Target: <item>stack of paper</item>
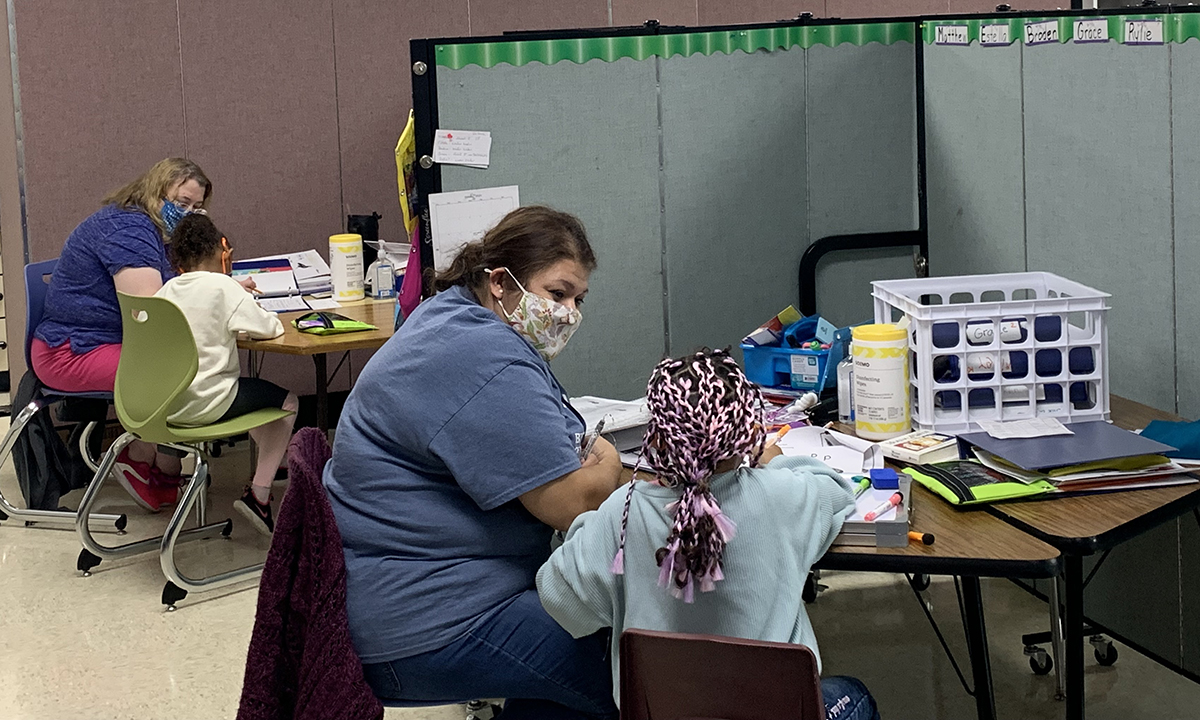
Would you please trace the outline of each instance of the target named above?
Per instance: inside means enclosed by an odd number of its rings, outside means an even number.
[[[1164,486],[1197,482],[1196,478],[1186,473],[1187,469],[1161,454],[1173,451],[1172,447],[1103,422],[1071,423],[1061,428],[1042,428],[1047,431],[1068,433],[1030,437],[1021,432],[1015,437],[996,438],[992,431],[959,435],[960,451],[968,451],[987,467],[1027,484],[1047,480],[1060,492],[1091,492]]]
[[[623,401],[591,396],[582,396],[570,399],[571,406],[578,412],[585,422],[587,432],[592,432],[601,420],[605,421],[603,435],[610,439],[618,451],[636,451],[640,449],[645,426],[649,421],[650,417],[645,405],[645,397],[632,401]]]
[[[299,290],[303,294],[312,294],[332,291],[331,269],[328,264],[316,250],[308,250],[283,256],[289,261],[296,279]]]
[[[300,293],[294,273],[286,258],[278,257],[238,261],[233,264],[232,276],[239,279],[250,275],[254,280],[257,295],[264,298],[283,297]]]
[[[849,480],[855,476],[866,474],[872,469],[884,468],[884,456],[879,444],[824,428],[812,426],[792,428],[779,442],[778,447],[785,456],[808,456],[819,460]]]
[[[232,275],[237,276],[252,274],[263,296],[268,297],[276,297],[291,294],[313,294],[332,290],[330,267],[315,249],[300,252],[235,261],[233,265]],[[273,274],[285,272],[292,279],[286,287],[282,278],[273,278],[266,281],[268,286],[264,287],[259,275],[268,273]]]

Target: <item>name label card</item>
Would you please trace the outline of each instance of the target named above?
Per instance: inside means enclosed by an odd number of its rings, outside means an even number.
[[[1040,44],[1055,43],[1059,42],[1059,33],[1058,22],[1055,20],[1025,24],[1025,43],[1030,46]]]
[[[993,24],[991,25],[982,25],[980,31],[980,44],[986,46],[1005,46],[1010,44],[1009,24]]]
[[[964,25],[938,25],[935,29],[935,44],[942,45],[969,45],[968,31],[968,27]]]
[[[1092,19],[1088,20],[1077,20],[1074,24],[1074,43],[1095,43],[1106,42],[1110,39],[1108,31],[1108,23],[1107,19]]]
[[[1131,20],[1125,22],[1125,43],[1135,45],[1164,45],[1164,37],[1163,22],[1159,20]]]

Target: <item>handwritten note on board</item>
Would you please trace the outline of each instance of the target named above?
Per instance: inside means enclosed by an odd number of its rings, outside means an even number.
[[[490,150],[492,142],[490,131],[467,131],[438,129],[435,133],[433,159],[436,163],[461,165],[483,169],[490,165]]]
[[[1034,45],[1050,43],[1056,43],[1060,41],[1058,22],[1056,19],[1049,21],[1025,23],[1025,45]]]
[[[982,25],[980,29],[980,44],[984,46],[1005,46],[1011,43],[1009,28],[1009,24],[991,24],[989,25]]]
[[[942,45],[969,45],[968,27],[965,25],[938,25],[935,29],[935,44]]]
[[[1125,22],[1124,39],[1126,45],[1162,45],[1164,41],[1163,21],[1159,20],[1130,20]]]
[[[1076,20],[1074,24],[1074,43],[1092,43],[1107,42],[1109,39],[1108,24],[1108,19],[1100,19]]]
[[[428,198],[430,214],[430,226],[435,268],[438,272],[447,269],[462,246],[479,239],[502,218],[520,205],[518,185],[474,190],[431,194]]]

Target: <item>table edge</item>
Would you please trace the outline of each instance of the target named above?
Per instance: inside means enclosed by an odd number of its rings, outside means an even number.
[[[1036,560],[1009,560],[887,555],[879,555],[864,553],[839,553],[832,549],[813,566],[817,569],[838,570],[859,572],[916,573],[935,575],[1006,578],[1037,579],[1056,577],[1060,572],[1061,556]]]
[[[988,504],[987,511],[1002,521],[1063,552],[1078,555],[1089,555],[1113,548],[1188,512],[1200,508],[1200,486],[1196,486],[1194,491],[1148,512],[1124,524],[1099,535],[1087,536],[1061,536],[1046,533],[1020,519],[1007,515],[998,507]],[[1045,501],[1052,502],[1053,498]]]

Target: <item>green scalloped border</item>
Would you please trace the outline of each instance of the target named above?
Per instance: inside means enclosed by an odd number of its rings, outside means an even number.
[[[978,43],[980,26],[1007,23],[1010,28],[1010,44],[1024,44],[1024,24],[1057,21],[1059,26],[1059,44],[1073,42],[1074,21],[1081,19],[1100,19],[1093,17],[1069,16],[1026,17],[949,20],[942,21],[931,19],[922,21],[922,37],[926,45],[935,45],[936,27],[951,25],[966,25],[968,29],[968,44]],[[1200,39],[1200,13],[1190,13],[1170,14],[1160,13],[1156,14],[1134,14],[1105,16],[1108,22],[1110,41],[1124,45],[1122,29],[1124,22],[1131,20],[1164,20],[1164,43],[1181,43],[1190,38]]]
[[[434,52],[437,66],[452,69],[473,65],[488,68],[504,63],[519,67],[534,62],[551,65],[565,60],[580,64],[597,59],[610,62],[623,58],[642,60],[652,57],[729,54],[739,50],[750,54],[759,50],[787,50],[795,47],[808,48],[818,44],[832,47],[846,43],[862,46],[872,42],[888,45],[898,42],[915,42],[915,25],[911,22],[892,22],[809,26],[795,26],[674,34],[515,41],[437,45]]]

